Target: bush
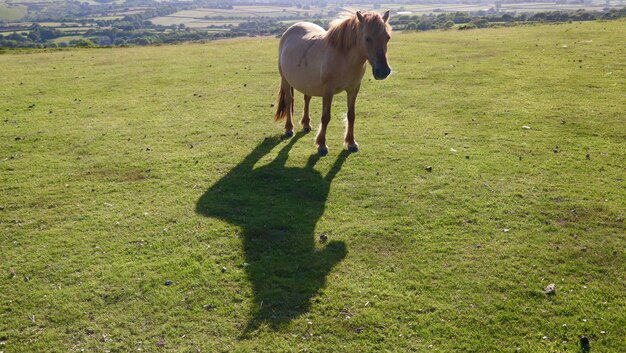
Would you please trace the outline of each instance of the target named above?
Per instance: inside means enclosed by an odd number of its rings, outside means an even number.
[[[454,22],[450,20],[446,21],[442,26],[442,28],[447,29],[449,29],[453,27],[454,26]]]
[[[477,27],[472,23],[468,23],[470,24],[465,24],[458,27],[458,30],[469,30],[474,29]]]
[[[485,28],[489,26],[489,24],[487,20],[483,18],[478,18],[480,19],[475,19],[470,22],[476,27],[479,28]]]
[[[148,45],[152,42],[147,38],[143,38],[143,37],[135,40],[135,43],[139,45]]]
[[[70,45],[74,47],[87,48],[97,47],[96,46],[96,44],[95,44],[91,41],[87,39],[78,39],[80,40],[76,40],[70,41]]]

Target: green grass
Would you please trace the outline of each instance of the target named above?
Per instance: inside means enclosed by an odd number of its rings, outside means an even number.
[[[64,36],[53,39],[53,42],[56,43],[69,42],[73,40],[78,40],[82,38],[85,38],[81,35],[71,35],[69,36]]]
[[[91,26],[79,26],[75,27],[61,27],[55,28],[62,32],[81,33],[83,34],[88,31],[88,30],[94,28]]]
[[[579,352],[578,336],[588,335],[593,352],[622,352],[626,344],[626,181],[625,50],[626,25],[623,21],[443,32],[396,33],[388,48],[394,74],[385,81],[372,81],[369,67],[357,104],[356,138],[362,150],[355,154],[342,153],[344,94],[336,97],[328,136],[329,156],[316,158],[312,134],[280,141],[281,127],[271,122],[277,86],[276,39],[253,39],[170,46],[48,51],[6,51],[0,58],[4,78],[0,90],[0,346],[3,352],[47,351],[167,351],[244,352],[256,351],[363,352]],[[319,123],[320,99],[312,100],[312,117]],[[546,296],[542,289],[555,282],[557,295]],[[317,242],[320,234],[328,235],[328,243]]]

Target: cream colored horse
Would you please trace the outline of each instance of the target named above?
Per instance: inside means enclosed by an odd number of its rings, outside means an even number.
[[[319,96],[323,98],[323,110],[320,129],[316,138],[316,144],[319,154],[326,155],[328,151],[325,138],[327,126],[331,117],[331,104],[334,95],[343,91],[347,92],[348,111],[347,116],[347,127],[344,141],[349,151],[358,152],[358,145],[354,138],[355,103],[366,68],[366,61],[371,64],[374,77],[378,80],[385,79],[391,72],[386,55],[388,42],[390,38],[389,11],[385,12],[382,16],[377,13],[357,11],[333,22],[328,31],[312,23],[304,22],[294,24],[282,36],[279,47],[279,70],[282,78],[276,113],[274,119],[278,121],[286,117],[285,128],[285,137],[293,137],[293,125],[292,121],[294,94],[294,89],[304,94],[304,111],[301,123],[305,132],[310,131],[309,103],[312,96]]]

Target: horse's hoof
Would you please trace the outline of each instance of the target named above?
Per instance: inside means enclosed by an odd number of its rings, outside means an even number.
[[[303,130],[303,132],[307,133],[311,131],[312,130],[311,127],[304,127]]]
[[[328,148],[326,147],[321,146],[319,147],[318,148],[318,154],[321,156],[326,156],[328,153]]]
[[[347,149],[350,152],[358,152],[359,150],[359,149],[358,145],[351,145],[351,146],[349,145]]]
[[[283,134],[283,138],[289,138],[293,137],[294,133],[293,131],[285,131],[284,136]]]

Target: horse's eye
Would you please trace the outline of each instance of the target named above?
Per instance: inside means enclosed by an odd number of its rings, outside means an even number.
[[[371,43],[372,41],[371,37],[366,37],[366,42]]]

